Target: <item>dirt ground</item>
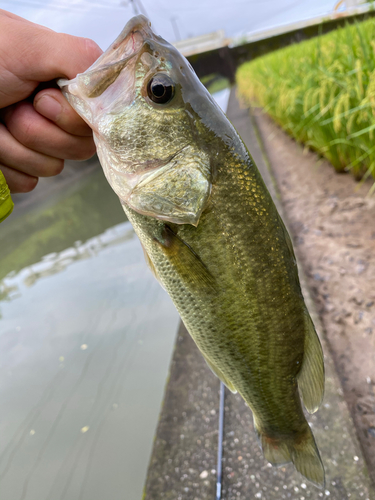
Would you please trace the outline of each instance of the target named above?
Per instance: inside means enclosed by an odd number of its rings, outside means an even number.
[[[296,253],[307,275],[310,288],[317,305],[331,351],[343,388],[345,397],[352,415],[373,482],[375,483],[375,197],[367,196],[373,180],[360,185],[348,174],[337,174],[328,162],[319,158],[315,153],[305,150],[276,126],[269,117],[256,110],[253,114],[265,147],[282,199],[288,226],[292,234]]]

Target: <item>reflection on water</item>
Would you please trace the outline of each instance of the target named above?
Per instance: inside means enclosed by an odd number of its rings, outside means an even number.
[[[118,223],[118,216],[125,218],[120,207],[114,216],[107,212],[107,229],[103,228],[104,220],[99,211],[118,199],[107,189],[102,173],[93,172],[78,189],[39,212],[30,210],[6,227],[7,246],[0,256],[0,401],[0,500],[67,500],[140,499],[151,449],[179,317],[168,297],[146,267],[140,244],[128,222]],[[77,234],[85,234],[90,237],[84,243],[77,241]],[[51,222],[54,216],[59,229],[58,233]],[[25,228],[31,225],[32,230],[28,234]]]
[[[19,296],[22,285],[29,287],[33,285],[38,279],[58,273],[62,271],[70,264],[75,261],[85,259],[96,256],[104,247],[118,244],[126,241],[134,237],[134,231],[129,223],[122,223],[107,230],[102,234],[96,237],[91,238],[83,244],[79,241],[76,241],[74,246],[66,249],[60,252],[53,252],[42,257],[41,261],[26,267],[17,273],[14,271],[8,274],[4,279],[0,281],[0,300],[9,300]]]
[[[71,246],[78,240],[84,241],[103,232],[108,228],[123,222],[126,218],[117,198],[106,181],[97,162],[83,177],[77,179],[76,171],[81,167],[76,166],[66,167],[67,172],[65,176],[70,183],[66,185],[57,178],[42,179],[37,187],[36,192],[29,195],[34,202],[30,207],[28,196],[23,195],[21,203],[17,203],[17,196],[13,196],[16,203],[12,217],[5,220],[0,227],[1,244],[0,249],[0,279],[11,272],[17,271],[40,260],[46,254],[62,251]]]

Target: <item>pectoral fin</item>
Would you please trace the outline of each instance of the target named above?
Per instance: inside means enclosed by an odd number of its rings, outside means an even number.
[[[215,280],[205,265],[197,254],[182,240],[175,234],[169,226],[165,226],[161,238],[155,241],[161,247],[163,252],[183,283],[197,288],[198,290],[207,289],[215,291],[217,286]]]

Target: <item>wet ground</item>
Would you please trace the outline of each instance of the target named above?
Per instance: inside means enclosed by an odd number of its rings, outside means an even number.
[[[116,500],[141,498],[148,463],[179,320],[173,304],[147,268],[139,242],[116,197],[109,187],[97,162],[86,165],[68,165],[64,175],[53,180],[49,186],[46,179],[32,197],[15,196],[16,206],[14,214],[1,226],[0,282],[0,500]]]

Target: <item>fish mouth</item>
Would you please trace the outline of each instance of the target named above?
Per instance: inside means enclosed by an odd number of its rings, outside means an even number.
[[[151,23],[144,15],[138,15],[130,20],[117,38],[111,45],[84,74],[77,75],[76,80],[79,81],[83,96],[90,98],[100,97],[116,80],[124,69],[132,59],[137,57],[141,52],[144,52],[143,47],[149,45],[148,41],[152,39],[154,35],[151,29]]]
[[[130,47],[133,51],[135,53],[139,47],[137,46],[137,42],[146,40],[154,37],[154,33],[151,29],[151,23],[146,17],[142,15],[138,15],[129,20],[118,37],[116,39],[110,47],[111,51],[115,50],[120,47],[125,43],[126,47],[128,42],[130,42]]]
[[[110,46],[84,74],[88,75],[99,68],[110,67],[123,63],[123,68],[128,61],[139,53],[145,41],[153,38],[154,35],[151,29],[151,23],[144,15],[139,15],[129,20],[120,34]]]
[[[110,108],[113,115],[118,101],[120,108],[131,104],[134,98],[135,86],[135,68],[140,60],[146,73],[156,70],[166,59],[171,47],[164,39],[153,33],[150,22],[144,15],[138,15],[130,20],[116,39],[100,57],[83,73],[70,80],[60,79],[57,83],[62,89],[64,94],[72,105],[96,132],[95,117],[99,117],[104,111]]]

